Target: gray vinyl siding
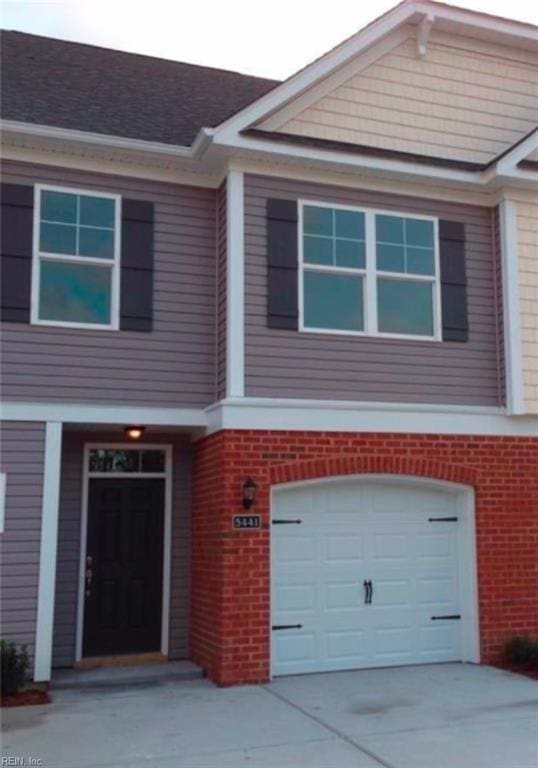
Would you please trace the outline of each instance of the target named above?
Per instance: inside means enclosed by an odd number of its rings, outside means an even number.
[[[83,433],[66,431],[63,438],[58,543],[52,664],[54,668],[72,666],[75,660],[79,568],[83,470],[83,446],[85,442],[102,443],[121,442],[116,434],[105,434],[97,432]],[[191,469],[191,450],[189,438],[163,434],[150,434],[147,442],[171,444],[173,453],[172,484],[172,550],[170,612],[169,658],[185,658],[188,654],[189,585],[190,575]]]
[[[45,445],[45,424],[36,422],[3,422],[0,446],[0,471],[7,474],[7,485],[5,519],[5,531],[0,536],[1,565],[0,569],[1,585],[0,618],[3,639],[27,645],[30,656],[34,655],[37,609],[39,568]]]
[[[497,334],[495,314],[496,296],[490,208],[400,196],[349,188],[342,188],[292,180],[248,175],[245,184],[245,384],[247,396],[486,405],[499,405]],[[465,223],[470,337],[467,343],[400,340],[308,333],[268,328],[266,316],[266,200],[273,197],[287,199],[308,199],[437,216]]]
[[[226,396],[226,348],[227,341],[226,337],[227,331],[227,299],[226,295],[227,285],[227,211],[226,182],[218,189],[217,198],[217,316],[217,376],[216,399],[220,400]]]
[[[74,170],[6,161],[3,165],[3,182],[32,185],[38,182],[118,193],[124,196],[153,202],[155,211],[154,250],[154,326],[152,332],[115,331],[60,328],[16,323],[4,323],[2,327],[3,354],[2,377],[3,398],[12,400],[78,402],[163,406],[204,407],[215,399],[215,190],[103,175]]]

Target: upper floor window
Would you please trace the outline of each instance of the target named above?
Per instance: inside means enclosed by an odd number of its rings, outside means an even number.
[[[32,322],[53,325],[118,329],[119,309],[120,197],[113,195],[38,185],[35,192],[36,196],[34,211],[34,249],[32,303]]]
[[[428,339],[440,339],[440,292],[437,223],[435,218],[395,215],[391,213],[312,203],[302,203],[300,209],[301,235],[299,297],[301,330]]]

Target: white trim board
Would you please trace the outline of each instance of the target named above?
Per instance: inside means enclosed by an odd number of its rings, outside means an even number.
[[[463,484],[417,476],[383,473],[360,473],[362,474],[336,475],[303,481],[272,485],[270,492],[270,513],[272,519],[278,498],[289,490],[357,481],[359,482],[397,485],[446,491],[453,494],[458,504],[458,517],[461,512],[461,523],[458,527],[459,555],[458,571],[462,619],[462,661],[476,663],[480,663],[480,638],[478,586],[474,488]],[[273,616],[274,600],[273,577],[272,569],[273,561],[271,556],[270,616]],[[271,633],[270,643],[271,679],[273,676],[273,633]],[[271,538],[270,549],[272,554],[274,530],[270,525]]]
[[[244,392],[244,246],[244,180],[243,173],[233,169],[227,176],[226,189],[227,202],[226,211],[226,340],[226,392],[228,397],[241,397]]]
[[[223,401],[207,408],[208,422],[207,433],[211,434],[223,429],[277,430],[410,433],[416,434],[497,435],[529,436],[538,438],[538,417],[529,416],[509,417],[503,408],[462,406],[440,406],[425,404],[406,404],[375,402],[331,402],[308,400],[246,398]]]
[[[35,682],[50,681],[51,671],[54,613],[56,570],[61,464],[62,423],[55,421],[46,423],[41,533],[39,568],[37,613],[34,666],[34,678]]]
[[[499,205],[499,212],[501,243],[502,286],[503,308],[503,323],[504,333],[507,399],[507,408],[509,414],[521,414],[525,411],[523,377],[523,363],[521,333],[521,308],[519,296],[519,265],[518,240],[517,204],[509,200],[503,200]]]
[[[184,408],[140,406],[102,405],[85,403],[33,402],[4,401],[0,405],[0,418],[7,421],[40,421],[57,420],[67,423],[117,425],[138,424],[156,426],[169,426],[189,428],[202,428],[206,426],[207,419],[203,408]]]
[[[199,410],[135,408],[116,406],[94,406],[72,404],[11,402],[2,404],[1,418],[6,421],[44,422],[53,418],[59,421],[89,425],[123,425],[131,423],[182,428],[193,431],[196,438],[224,429],[270,429],[387,432],[401,432],[443,434],[538,436],[538,416],[508,416],[506,410],[500,407],[364,401],[339,401],[303,399],[239,397],[225,399]]]
[[[83,459],[79,561],[75,660],[79,661],[83,658],[82,653],[84,626],[85,567],[87,540],[88,506],[89,481],[91,477],[104,477],[112,479],[162,478],[165,483],[163,564],[162,612],[161,635],[161,653],[167,657],[169,648],[171,569],[172,513],[172,445],[159,443],[97,443],[85,443],[83,449]],[[165,469],[164,473],[91,473],[89,469],[89,451],[96,448],[103,449],[109,448],[120,449],[156,449],[165,451]]]

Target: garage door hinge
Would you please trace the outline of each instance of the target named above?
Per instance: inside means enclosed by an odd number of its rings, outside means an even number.
[[[276,631],[280,630],[293,629],[300,629],[304,626],[301,624],[289,624],[287,625],[272,625],[272,630]]]
[[[277,524],[301,524],[303,520],[297,519],[273,519],[272,524],[276,525]]]
[[[441,615],[439,616],[433,616],[432,615],[431,620],[457,620],[461,619],[461,615]]]
[[[432,518],[428,518],[429,523],[430,522],[457,522],[459,517],[456,516],[452,517],[446,517]]]

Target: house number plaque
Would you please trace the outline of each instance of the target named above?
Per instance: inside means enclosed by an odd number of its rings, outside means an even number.
[[[261,519],[260,515],[234,515],[233,518],[233,528],[245,530],[246,529],[261,529]]]

